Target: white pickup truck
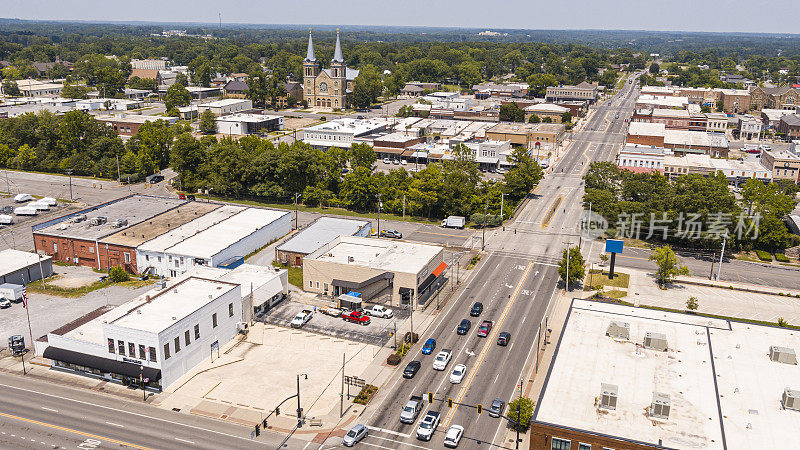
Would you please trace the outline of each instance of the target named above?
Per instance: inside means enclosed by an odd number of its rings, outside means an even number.
[[[393,318],[393,311],[380,305],[373,305],[372,308],[366,309],[363,312],[368,315],[376,317],[385,318]]]
[[[306,323],[312,318],[313,314],[313,310],[303,310],[297,314],[291,322],[291,327],[298,328],[302,327]]]

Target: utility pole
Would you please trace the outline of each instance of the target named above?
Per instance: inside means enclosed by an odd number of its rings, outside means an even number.
[[[6,182],[7,186],[7,191],[10,195],[12,193],[10,189],[10,185],[8,177],[8,170],[6,170],[5,173]]]
[[[299,229],[298,228],[298,199],[301,195],[300,193],[296,193],[294,194],[295,212],[295,230]]]
[[[42,268],[42,260],[41,256],[42,255],[37,252],[38,259],[42,284],[43,289],[46,289],[45,280],[45,275]]]
[[[720,273],[723,260],[724,252],[726,244],[727,236],[727,232],[723,238],[722,248],[720,254],[719,263],[717,269],[717,273],[716,280],[719,281]]]
[[[382,204],[381,200],[382,194],[377,194],[377,195],[379,202],[378,206],[377,231],[378,237],[380,237],[380,231],[381,233],[380,224],[380,217]]]
[[[503,226],[503,230],[505,229],[504,224],[504,193],[501,193],[501,207],[500,211],[501,225]]]
[[[308,380],[308,375],[304,373],[305,374],[298,374],[297,377],[297,419],[298,421],[297,428],[301,428],[303,423],[302,418],[302,410],[300,404],[300,375],[304,376],[304,379]]]
[[[487,218],[488,210],[489,199],[489,195],[488,186],[487,189],[487,196],[483,219],[482,236],[482,251],[486,250],[485,249],[485,234]]]
[[[119,163],[119,159],[118,154],[115,155],[116,159],[116,163],[118,172],[118,182],[121,182],[120,167]]]
[[[344,393],[345,359],[346,355],[347,354],[343,353],[342,366],[341,390],[340,393],[340,418],[343,417],[343,407]]]
[[[69,178],[70,199],[70,201],[73,201],[73,197],[71,179],[72,169],[67,169],[66,172],[68,174]]]
[[[403,197],[403,201],[402,205],[403,207],[402,212],[403,210],[402,219],[404,222],[405,218],[405,205],[406,197],[404,193]]]

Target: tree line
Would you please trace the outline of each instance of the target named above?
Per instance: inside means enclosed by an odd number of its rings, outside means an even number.
[[[584,178],[585,182],[584,206],[603,217],[608,222],[610,235],[622,234],[627,238],[633,230],[638,238],[665,242],[684,247],[719,249],[722,235],[728,234],[726,248],[745,250],[758,249],[775,252],[797,244],[796,238],[791,237],[783,220],[793,210],[798,186],[792,183],[765,183],[749,178],[742,189],[742,198],[738,199],[729,188],[727,178],[720,173],[706,177],[694,174],[681,175],[672,180],[657,172],[637,173],[622,169],[609,162],[592,163]]]

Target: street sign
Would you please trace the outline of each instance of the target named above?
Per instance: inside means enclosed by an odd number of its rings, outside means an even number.
[[[620,240],[608,239],[606,241],[606,246],[605,251],[611,253],[622,253],[624,241]]]
[[[364,379],[359,378],[355,376],[345,376],[344,379],[346,385],[348,385],[356,387],[363,388],[366,384]]]

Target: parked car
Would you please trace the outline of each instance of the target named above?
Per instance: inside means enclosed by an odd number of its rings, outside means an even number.
[[[400,422],[410,424],[415,421],[418,415],[422,410],[424,406],[424,401],[422,396],[412,395],[409,400],[405,405],[400,415]]]
[[[14,201],[17,203],[21,203],[34,200],[33,199],[33,198],[30,194],[24,193],[20,193],[22,194],[18,194],[14,197]]]
[[[58,203],[56,199],[52,197],[44,197],[40,199],[37,202],[46,204],[50,206],[57,206]]]
[[[165,178],[163,175],[159,174],[154,174],[147,177],[146,178],[146,182],[151,184],[155,184],[160,182],[164,180]]]
[[[388,158],[383,158],[382,162],[385,164],[391,164],[391,162],[390,158],[386,157]]]
[[[397,159],[395,159],[391,162],[395,165],[399,165],[400,163],[401,162]]]
[[[458,326],[456,331],[458,335],[466,335],[470,329],[471,328],[471,324],[470,320],[466,319],[463,319]]]
[[[359,424],[352,427],[344,437],[342,443],[344,445],[350,447],[354,445],[367,436],[368,432],[364,424]]]
[[[449,379],[450,383],[455,384],[460,384],[463,379],[467,369],[464,364],[459,364],[454,366],[453,370],[450,375]]]
[[[420,368],[421,366],[421,362],[416,360],[408,363],[406,367],[403,372],[403,377],[409,379],[413,378]]]
[[[402,239],[402,233],[396,230],[381,230],[380,235],[380,237],[384,237],[398,239]]]
[[[476,317],[480,316],[483,310],[483,304],[480,302],[475,302],[472,307],[470,311],[470,316],[475,317]]]
[[[495,398],[492,402],[490,407],[488,413],[491,417],[498,417],[504,412],[505,403],[502,399]]]
[[[431,354],[432,352],[436,347],[436,341],[434,338],[431,338],[427,339],[422,348],[422,354],[427,355]]]
[[[508,332],[503,331],[499,335],[497,341],[497,345],[502,346],[507,346],[511,338],[511,334]]]
[[[491,330],[493,326],[493,322],[488,320],[484,320],[481,324],[478,329],[477,333],[478,337],[487,337]]]
[[[443,219],[441,223],[441,227],[450,228],[454,228],[463,229],[465,225],[466,221],[465,217],[461,216],[448,216],[447,218]]]
[[[356,311],[352,311],[348,312],[342,312],[342,318],[346,321],[363,325],[368,325],[371,321],[370,317],[365,315],[360,312]]]
[[[306,323],[310,320],[313,315],[313,310],[303,310],[295,316],[290,323],[291,327],[298,328],[302,327]]]
[[[437,355],[433,363],[433,370],[444,370],[452,357],[452,353],[450,349],[442,349]]]
[[[11,303],[8,299],[4,298],[0,298],[0,309],[4,309],[9,308],[13,305]]]
[[[408,164],[407,160],[403,159],[400,161],[401,165],[406,165]]]
[[[369,309],[364,310],[364,313],[369,314],[367,315],[383,318],[393,318],[393,312],[392,310],[381,305],[373,305],[373,307]]]
[[[450,448],[456,448],[458,445],[463,435],[464,429],[461,425],[451,425],[448,429],[445,436],[444,442],[444,446]]]
[[[13,216],[5,214],[0,214],[0,225],[12,225],[13,223]]]
[[[421,422],[417,430],[417,439],[426,441],[430,441],[433,434],[437,428],[439,424],[440,420],[440,413],[435,411],[429,411],[425,416]]]

